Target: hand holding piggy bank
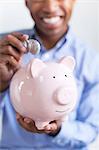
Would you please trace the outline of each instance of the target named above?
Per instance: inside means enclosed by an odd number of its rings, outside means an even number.
[[[58,62],[47,62],[45,63],[40,60],[36,58],[35,58],[29,62],[26,66],[18,70],[18,71],[13,77],[10,86],[10,94],[12,103],[16,111],[22,115],[22,116],[30,118],[34,120],[36,126],[39,130],[42,129],[52,121],[54,120],[61,121],[74,109],[76,103],[77,97],[77,89],[75,80],[73,76],[73,70],[75,65],[75,61],[73,57],[69,56],[63,58]]]

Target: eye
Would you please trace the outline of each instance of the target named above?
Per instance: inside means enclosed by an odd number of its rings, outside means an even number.
[[[55,78],[55,76],[52,77]]]
[[[65,76],[66,77],[67,77],[66,73]]]

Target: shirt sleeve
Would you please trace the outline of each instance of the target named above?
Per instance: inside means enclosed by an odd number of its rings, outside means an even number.
[[[82,148],[86,146],[96,139],[99,129],[99,72],[97,69],[99,66],[99,59],[95,57],[91,57],[95,59],[94,60],[92,59],[88,60],[84,62],[85,64],[83,70],[84,71],[82,81],[84,83],[84,87],[82,91],[83,92],[79,94],[81,95],[80,101],[76,110],[75,111],[76,117],[73,119],[68,120],[67,122],[63,122],[61,129],[58,135],[55,137],[53,139],[55,143],[61,146],[65,146],[66,144],[66,148],[68,145],[71,149],[76,148]]]
[[[6,92],[7,91],[0,93],[0,141],[2,137],[2,131],[3,123],[3,119],[4,105],[4,101],[3,100],[5,96]]]
[[[0,93],[0,106],[4,105],[3,102],[4,97],[5,97],[7,89],[6,91]]]

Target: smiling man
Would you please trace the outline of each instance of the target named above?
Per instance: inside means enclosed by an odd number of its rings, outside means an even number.
[[[41,39],[45,47],[48,49],[52,48],[63,36],[67,31],[68,29],[68,22],[71,16],[73,8],[75,1],[75,0],[42,0],[27,0],[26,3],[27,6],[30,11],[31,15],[35,22],[37,31],[39,36]]]
[[[35,27],[29,30],[24,30],[3,35],[1,35],[0,42],[0,89],[1,93],[0,106],[0,150],[8,150],[6,149],[15,150],[39,150],[43,149],[48,150],[76,150],[80,149],[86,150],[91,142],[95,140],[98,134],[99,124],[99,70],[97,73],[97,69],[99,66],[99,60],[98,55],[87,47],[81,42],[76,37],[72,31],[71,27],[69,26],[69,22],[73,9],[76,0],[25,0],[26,6],[29,9],[31,16],[35,22]],[[35,57],[39,58],[44,61],[49,61],[51,60],[56,61],[62,57],[70,55],[76,58],[76,66],[74,74],[77,82],[78,92],[77,106],[73,112],[69,116],[66,122],[58,123],[54,120],[50,122],[49,126],[46,126],[44,130],[37,130],[34,121],[28,118],[25,118],[19,114],[16,114],[15,110],[14,110],[10,101],[9,91],[9,87],[10,81],[15,72],[18,71],[20,60],[25,52],[22,63],[27,63],[30,59]],[[26,53],[27,51],[22,42],[28,39],[28,36],[39,41],[41,45],[41,49],[40,53],[35,56],[29,53]]]

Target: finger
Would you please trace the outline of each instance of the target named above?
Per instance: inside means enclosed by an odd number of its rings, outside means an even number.
[[[26,122],[28,124],[32,122],[33,121],[29,118],[24,118],[24,122]]]
[[[8,70],[7,66],[2,64],[1,62],[0,64],[0,77],[1,81],[7,82],[10,81],[14,73],[14,71],[12,69]]]
[[[4,38],[6,38],[6,36],[0,39],[0,52],[4,46],[8,44],[8,41]]]
[[[25,117],[24,118],[24,122],[28,124],[30,125],[28,126],[32,126],[32,129],[34,126],[34,131],[38,133],[41,132],[39,133],[43,132],[44,134],[44,130],[38,130],[36,126],[35,127],[35,123],[32,119]]]
[[[52,131],[50,132],[55,131],[59,128],[58,127],[57,124],[54,122],[50,124],[45,127],[46,132],[47,131]]]
[[[34,132],[35,133],[45,133],[45,130],[38,130],[36,126],[35,127],[35,123],[32,119],[28,118],[24,118],[24,122],[28,125],[30,131]]]
[[[28,40],[29,36],[29,35],[18,32],[12,32],[11,34],[17,38],[22,41]]]
[[[29,36],[28,35],[17,32],[14,32],[5,36],[2,36],[4,37],[0,39],[0,48],[4,47],[4,46],[9,44],[9,35],[11,35],[18,39],[22,42],[23,42],[29,38]]]
[[[17,111],[16,113],[16,117],[17,121],[20,117],[22,117]]]
[[[15,68],[19,66],[19,64],[13,56],[9,55],[0,54],[0,62],[4,64],[9,64],[13,67]]]
[[[60,131],[61,127],[61,122],[56,120],[51,122],[45,127],[45,132],[48,134],[54,134],[55,135]]]
[[[38,134],[45,133],[46,133],[45,130],[38,130],[36,126],[35,127],[35,122],[31,119],[26,117],[22,117],[18,112],[16,115],[16,117],[20,125],[28,131],[35,133],[40,133]]]
[[[18,122],[21,126],[22,127],[26,129],[28,131],[30,131],[30,129],[28,125],[26,125],[28,124],[24,122],[24,118],[20,116],[18,117],[20,118],[17,117]]]
[[[58,130],[58,126],[57,123],[56,124],[55,122],[50,124],[51,126],[51,131],[55,131]]]
[[[7,43],[11,45],[17,49],[22,53],[25,53],[27,51],[22,42],[23,41],[21,41],[17,38],[14,36],[10,34],[6,36],[5,39],[7,42]]]
[[[26,118],[22,117],[18,112],[16,115],[16,118],[21,126],[28,131],[34,132],[38,132],[35,130],[35,126],[33,121],[32,120],[29,122],[28,123],[25,121],[23,120],[29,120],[29,118]]]
[[[22,54],[19,53],[16,49],[9,45],[7,46],[5,46],[2,51],[2,54],[4,54],[12,56],[18,61],[19,61],[22,55]]]
[[[45,131],[51,131],[52,129],[51,124],[48,124],[48,125],[44,127]]]

